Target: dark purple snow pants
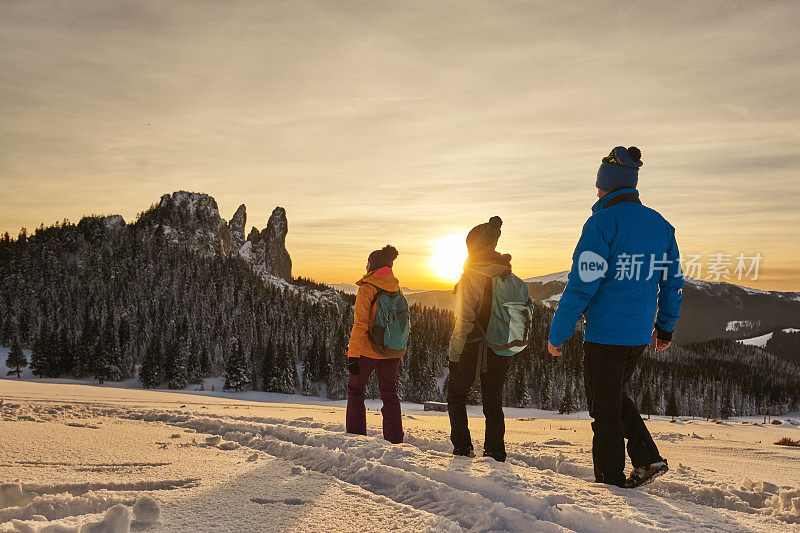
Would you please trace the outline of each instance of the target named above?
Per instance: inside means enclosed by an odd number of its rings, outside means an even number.
[[[360,371],[358,375],[349,375],[348,388],[348,396],[346,416],[346,432],[354,434],[366,435],[366,413],[364,401],[366,384],[371,373],[376,370],[380,395],[384,405],[381,410],[383,417],[383,434],[385,439],[392,443],[402,443],[403,437],[400,402],[397,392],[397,381],[400,362],[400,358],[386,359],[375,359],[361,356],[359,361]]]

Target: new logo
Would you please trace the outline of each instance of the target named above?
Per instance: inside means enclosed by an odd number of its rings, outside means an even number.
[[[587,284],[603,277],[608,270],[608,262],[602,257],[594,252],[586,250],[580,253],[578,260],[578,271],[580,279]]]

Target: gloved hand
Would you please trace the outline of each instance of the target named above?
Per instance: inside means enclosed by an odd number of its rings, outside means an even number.
[[[348,357],[348,367],[350,375],[359,375],[360,371],[359,358],[355,357]]]

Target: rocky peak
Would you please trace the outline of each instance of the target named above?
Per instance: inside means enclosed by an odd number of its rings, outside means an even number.
[[[291,259],[285,245],[288,226],[285,209],[278,207],[273,210],[264,229],[260,231],[254,227],[245,239],[245,230],[247,219],[246,206],[241,204],[229,222],[222,219],[215,199],[207,194],[178,191],[172,194],[164,194],[150,219],[151,223],[160,224],[168,241],[187,246],[205,255],[220,254],[224,256],[237,255],[249,263],[255,272],[268,281],[278,278],[291,282]]]
[[[232,250],[231,238],[225,221],[220,217],[218,206],[214,198],[206,194],[183,191],[177,191],[172,194],[163,195],[156,209],[155,220],[162,225],[165,236],[171,242],[185,245],[205,255],[221,254],[228,255]]]
[[[247,215],[246,214],[246,208],[245,204],[241,204],[229,222],[228,227],[232,243],[232,249],[238,251],[246,241],[244,231],[245,231]]]
[[[209,195],[202,193],[195,193],[181,190],[173,193],[172,195],[168,194],[163,195],[158,206],[160,210],[165,210],[176,216],[194,217],[200,220],[215,220],[220,219],[218,206],[214,198]]]
[[[107,230],[116,232],[124,230],[126,228],[126,224],[123,217],[120,215],[116,214],[114,215],[108,215],[102,218],[105,227]]]
[[[285,240],[288,233],[288,224],[285,209],[277,206],[273,211],[268,220],[266,228],[259,233],[256,227],[252,228],[240,252],[243,257],[250,261],[254,269],[263,276],[269,275],[291,281],[291,259],[285,245]]]

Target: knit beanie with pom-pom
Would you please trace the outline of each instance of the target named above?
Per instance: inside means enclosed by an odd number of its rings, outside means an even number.
[[[494,251],[497,245],[501,232],[502,220],[499,216],[494,216],[486,223],[480,224],[472,229],[467,236],[466,241],[469,255],[473,255],[488,251]]]
[[[390,245],[388,245],[381,249],[371,252],[368,258],[368,261],[372,270],[376,270],[385,267],[392,267],[394,261],[397,257],[399,255],[397,249]]]

